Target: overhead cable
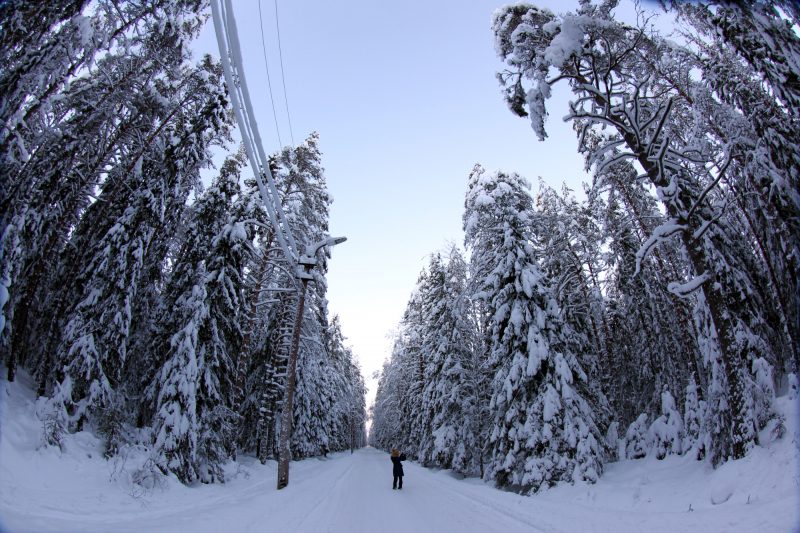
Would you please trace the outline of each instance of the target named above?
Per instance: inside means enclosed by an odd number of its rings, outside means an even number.
[[[273,94],[267,56],[263,24],[262,9],[262,1],[258,0],[259,22],[260,22],[259,26],[261,37],[263,56],[267,79],[269,96],[273,114],[274,122],[280,148],[282,149],[283,145],[281,138]]]
[[[296,266],[299,258],[297,246],[282,208],[280,200],[262,143],[257,124],[255,120],[244,71],[242,67],[241,49],[231,0],[211,0],[212,13],[224,73],[236,118],[241,131],[243,141],[259,190],[264,205],[275,230],[275,234],[288,262]]]
[[[279,21],[277,0],[274,0],[276,26],[281,72],[281,76],[283,87],[286,110],[292,144],[293,147],[295,144],[293,133],[291,117],[289,111],[288,97],[286,87],[284,64],[282,54],[282,48],[281,43]]]

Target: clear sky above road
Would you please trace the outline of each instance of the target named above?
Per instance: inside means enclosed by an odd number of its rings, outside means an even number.
[[[468,174],[477,161],[487,168],[520,172],[535,186],[539,177],[557,189],[564,181],[580,194],[581,182],[587,179],[571,128],[560,120],[567,110],[564,91],[553,91],[547,142],[538,142],[527,120],[512,115],[504,103],[494,74],[504,66],[496,55],[490,26],[493,11],[504,3],[497,0],[394,1],[278,1],[278,19],[293,142],[300,143],[310,132],[318,130],[328,186],[334,198],[330,220],[330,234],[347,236],[349,241],[335,248],[328,272],[330,310],[341,317],[343,329],[360,361],[373,398],[375,384],[371,377],[391,351],[390,333],[397,326],[418,275],[429,255],[453,243],[463,245],[461,218]],[[257,0],[234,0],[234,5],[247,78],[266,152],[278,151],[280,144],[269,96]],[[261,0],[263,28],[280,138],[284,145],[291,143],[281,75],[274,0]],[[210,22],[196,45],[197,52],[219,55]],[[536,2],[558,12],[570,10],[578,3],[574,0]]]

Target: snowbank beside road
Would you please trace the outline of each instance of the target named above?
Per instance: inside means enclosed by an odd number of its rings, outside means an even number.
[[[0,382],[2,402],[0,425],[0,525],[8,532],[234,532],[406,532],[528,532],[535,531],[628,532],[692,531],[715,532],[795,532],[800,526],[800,492],[798,404],[780,398],[778,405],[788,421],[784,438],[716,469],[686,457],[669,457],[662,461],[647,459],[610,464],[596,485],[559,486],[530,497],[499,491],[477,479],[459,480],[448,471],[433,471],[407,461],[404,490],[392,491],[389,455],[372,448],[293,463],[289,488],[277,492],[275,463],[262,464],[247,456],[228,466],[228,483],[187,487],[170,478],[158,478],[140,484],[134,483],[133,473],[146,471],[147,452],[142,448],[129,448],[113,461],[103,459],[101,441],[86,431],[64,437],[63,450],[41,447],[42,424],[35,416],[35,400],[28,377],[22,372],[17,383]]]

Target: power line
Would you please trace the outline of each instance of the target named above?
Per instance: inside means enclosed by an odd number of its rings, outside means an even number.
[[[287,220],[282,208],[281,200],[274,182],[263,147],[252,107],[244,71],[241,50],[235,18],[233,11],[232,0],[211,0],[212,13],[224,74],[232,101],[232,105],[262,200],[275,230],[275,235],[289,265],[297,265],[299,257],[298,248]]]
[[[292,126],[291,117],[289,111],[288,97],[286,87],[285,80],[284,65],[282,56],[282,52],[279,23],[278,8],[277,0],[274,0],[276,25],[281,72],[281,76],[283,87],[287,117],[289,124],[291,141],[293,147],[295,144]]]
[[[259,0],[258,3],[259,16],[261,37],[263,56],[267,77],[270,101],[272,108],[274,121],[279,143],[280,149],[283,148],[278,122],[276,110],[274,102],[268,63],[263,24],[262,9],[261,0]],[[293,138],[291,143],[294,144]],[[284,92],[285,90],[285,84],[284,86]]]

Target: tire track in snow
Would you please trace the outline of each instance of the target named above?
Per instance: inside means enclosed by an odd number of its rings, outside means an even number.
[[[339,494],[341,486],[347,481],[349,481],[349,476],[355,465],[352,455],[347,462],[347,467],[339,474],[334,482],[330,492],[320,492],[322,498],[317,499],[313,506],[301,517],[301,521],[296,525],[300,528],[296,531],[311,531],[315,530],[320,531],[316,528],[305,528],[299,527],[310,522],[312,519],[317,520],[320,511],[330,506],[331,502],[331,494]]]
[[[461,503],[459,500],[468,502],[472,506],[478,506],[486,510],[491,514],[500,514],[505,518],[511,519],[523,526],[526,531],[537,531],[555,533],[560,530],[554,528],[552,524],[548,524],[544,525],[539,522],[535,523],[525,517],[519,516],[518,512],[519,510],[510,505],[506,506],[493,501],[489,501],[470,494],[462,490],[454,490],[454,483],[462,483],[454,478],[452,478],[453,483],[438,478],[441,476],[429,471],[430,475],[426,479],[432,480],[441,487],[443,487],[442,494],[454,503]],[[498,490],[498,496],[505,493]],[[470,486],[465,485],[464,489]]]

